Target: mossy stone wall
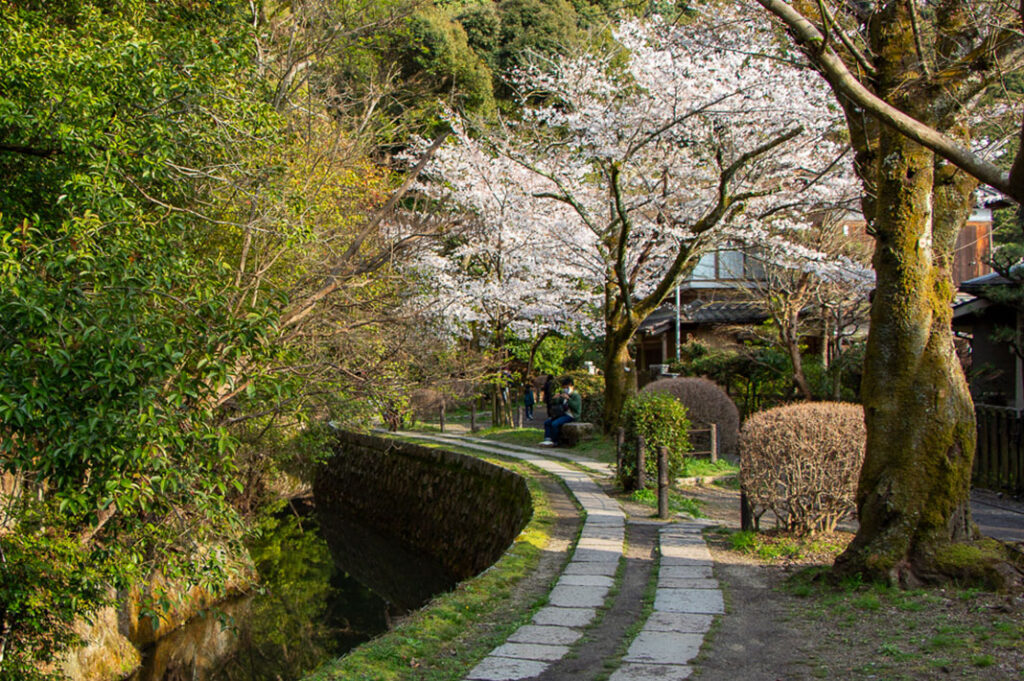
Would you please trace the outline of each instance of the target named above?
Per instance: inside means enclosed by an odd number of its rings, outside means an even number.
[[[532,503],[526,481],[511,471],[465,455],[377,437],[339,431],[334,447],[334,455],[319,468],[314,483],[314,493],[321,522],[328,522],[332,510],[349,517],[357,517],[360,523],[396,539],[440,563],[457,579],[463,579],[476,574],[493,564],[505,551],[532,516]]]

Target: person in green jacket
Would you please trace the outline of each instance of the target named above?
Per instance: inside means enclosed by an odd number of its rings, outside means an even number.
[[[582,408],[582,397],[575,389],[573,380],[565,377],[562,381],[562,392],[552,402],[548,410],[549,418],[544,422],[545,438],[539,446],[558,446],[561,427],[565,424],[573,421],[579,418]]]

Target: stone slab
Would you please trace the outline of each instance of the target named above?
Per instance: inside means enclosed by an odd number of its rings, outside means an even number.
[[[704,562],[711,560],[711,554],[707,547],[703,542],[696,544],[682,546],[678,545],[666,545],[663,541],[660,545],[660,550],[663,562],[666,559],[673,559],[688,560]]]
[[[603,587],[562,585],[558,584],[551,590],[548,604],[561,607],[590,608],[603,606],[606,597],[610,589]]]
[[[670,665],[656,665],[632,663],[626,663],[613,673],[608,681],[681,681],[689,678],[693,670],[690,666]]]
[[[589,575],[563,574],[557,584],[569,586],[591,586],[612,588],[614,580],[611,576],[597,575]]]
[[[621,549],[617,551],[583,548],[577,548],[572,557],[572,562],[611,562],[616,564],[623,555]]]
[[[656,631],[703,634],[709,631],[714,619],[713,615],[703,614],[681,613],[662,611],[654,611],[648,618],[643,627],[643,631]]]
[[[679,665],[685,665],[698,655],[704,638],[703,634],[689,633],[649,631],[643,630],[631,644],[623,661],[629,662]]]
[[[721,591],[709,589],[676,589],[659,587],[656,591],[654,607],[655,611],[662,611],[703,614],[724,614],[724,602]]]
[[[553,606],[546,606],[537,611],[531,620],[537,625],[552,625],[570,627],[584,627],[590,624],[596,617],[596,608],[572,608]]]
[[[663,578],[659,576],[658,582],[658,586],[670,588],[687,588],[710,589],[715,589],[719,588],[719,584],[717,580],[712,578],[673,578],[671,577]]]
[[[709,568],[713,567],[713,562],[708,553],[708,557],[703,559],[693,558],[686,558],[662,555],[660,559],[660,565],[666,567],[694,568],[703,567]]]
[[[570,562],[563,571],[563,576],[568,575],[598,575],[612,577],[618,572],[618,562],[604,561],[600,562]]]
[[[623,538],[613,539],[609,539],[586,537],[581,537],[577,544],[577,550],[584,549],[611,552],[622,555],[624,543]]]
[[[590,526],[585,525],[580,535],[581,540],[586,539],[594,539],[623,542],[625,533],[624,527],[610,526],[607,524],[597,524]]]
[[[551,645],[559,645],[570,646],[582,637],[582,631],[565,626],[539,625],[523,625],[507,639],[511,643],[533,643]]]
[[[492,651],[491,656],[551,662],[559,660],[568,653],[569,647],[565,645],[554,645],[530,643],[513,643],[500,645]]]
[[[603,511],[593,512],[588,511],[587,522],[596,524],[625,525],[625,517],[621,510],[613,511],[601,510]]]
[[[687,566],[671,565],[659,565],[659,579],[685,579],[704,578],[708,579],[713,578],[713,566],[709,565],[691,565]]]
[[[522,679],[534,678],[540,675],[549,667],[549,663],[532,660],[515,659],[490,656],[485,658],[467,674],[466,679],[474,681],[516,681]]]

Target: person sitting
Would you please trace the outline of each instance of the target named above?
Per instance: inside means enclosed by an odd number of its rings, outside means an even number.
[[[575,420],[579,417],[582,407],[582,396],[575,390],[573,381],[570,377],[562,380],[562,391],[552,402],[548,412],[548,417],[544,423],[545,438],[539,446],[558,446],[561,428],[564,424]]]

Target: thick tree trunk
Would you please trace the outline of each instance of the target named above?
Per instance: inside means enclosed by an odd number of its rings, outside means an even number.
[[[620,417],[625,401],[637,391],[637,380],[635,366],[629,353],[628,345],[633,334],[626,330],[615,332],[610,331],[606,334],[604,371],[605,383],[603,421],[603,431],[607,434],[615,433],[620,423]]]
[[[975,446],[974,410],[953,343],[951,324],[953,290],[951,268],[955,241],[969,214],[974,180],[945,162],[937,162],[934,153],[889,126],[876,126],[861,110],[845,101],[851,137],[857,152],[856,167],[865,184],[864,213],[876,242],[874,258],[876,281],[861,392],[867,429],[866,453],[856,496],[860,527],[852,543],[834,564],[837,575],[855,574],[904,585],[953,579],[1002,587],[1018,577],[1009,551],[996,543],[972,541],[969,507],[970,478]],[[938,130],[954,131],[955,118],[940,114],[942,93],[926,85],[914,88],[907,79],[919,67],[909,2],[880,3],[868,22],[870,45],[876,72],[872,82],[881,98]]]
[[[867,429],[866,456],[857,495],[860,529],[846,552],[835,562],[838,573],[857,573],[905,585],[950,575],[951,544],[969,538],[968,494],[975,442],[973,407],[954,349],[950,325],[953,288],[949,268],[953,242],[943,232],[958,229],[966,215],[946,214],[937,225],[933,154],[902,135],[884,130],[880,136],[878,154],[883,159],[877,177],[877,210],[873,224],[876,235],[875,267],[877,279],[872,309],[862,391]]]

